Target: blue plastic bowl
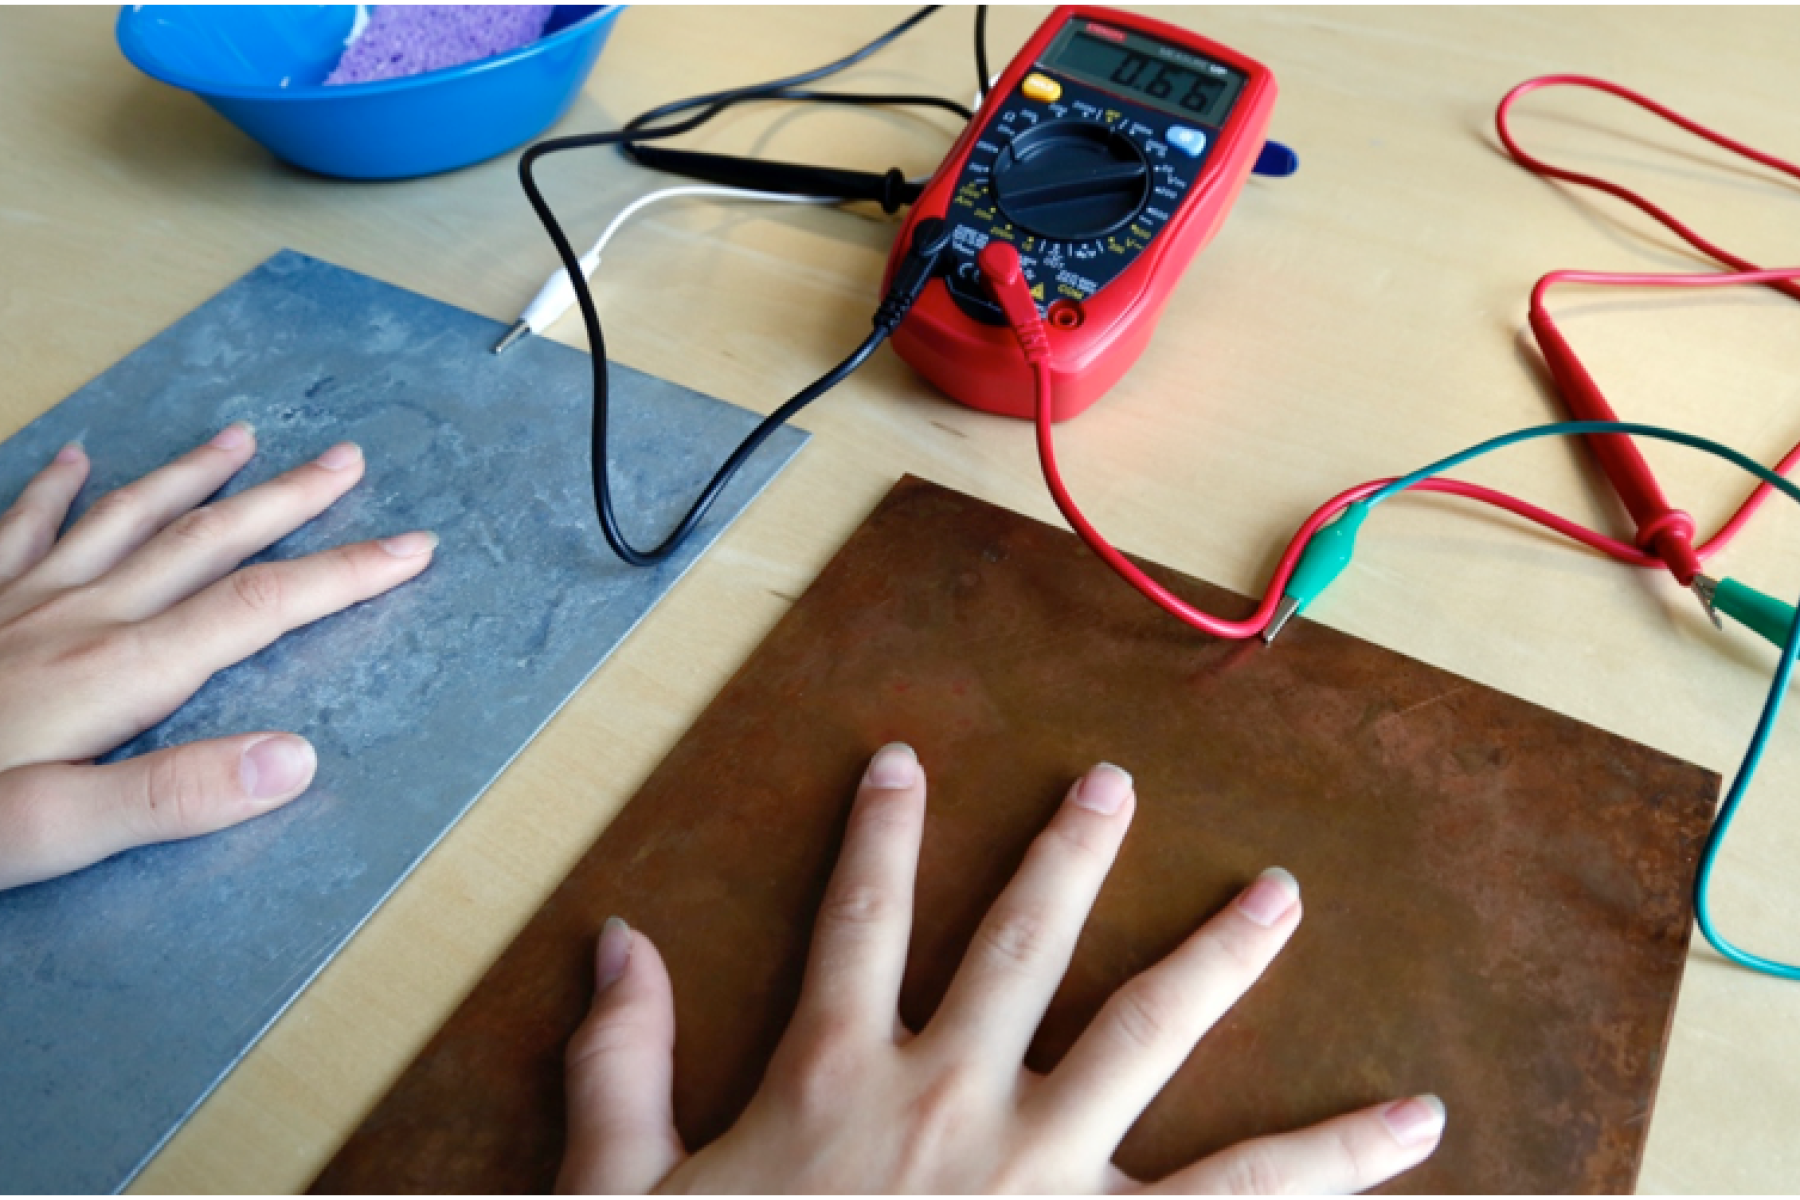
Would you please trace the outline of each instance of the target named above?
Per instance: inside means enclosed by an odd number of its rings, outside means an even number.
[[[124,7],[117,23],[117,41],[126,58],[151,78],[192,92],[282,160],[320,174],[356,179],[397,179],[448,171],[492,157],[526,142],[560,118],[574,101],[606,40],[621,6],[557,6],[543,37],[528,46],[484,60],[404,78],[332,87],[320,85],[342,56],[357,6],[181,6]]]

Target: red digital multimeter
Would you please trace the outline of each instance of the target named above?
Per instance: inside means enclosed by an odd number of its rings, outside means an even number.
[[[975,256],[993,238],[1013,244],[1050,329],[1053,415],[1058,421],[1078,414],[1116,383],[1142,352],[1178,276],[1221,224],[1261,152],[1277,92],[1274,76],[1261,65],[1211,41],[1157,20],[1102,8],[1059,7],[1009,65],[916,203],[890,257],[884,291],[911,243],[912,227],[925,218],[942,218],[952,229],[948,274],[927,287],[892,338],[899,355],[952,398],[979,410],[1029,419],[1033,414],[1033,379],[1002,316],[982,284]]]

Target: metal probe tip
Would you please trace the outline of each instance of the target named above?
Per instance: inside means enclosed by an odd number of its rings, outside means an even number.
[[[1696,575],[1691,584],[1691,588],[1715,628],[1722,632],[1723,626],[1716,607],[1715,600],[1717,585],[1716,581],[1704,575]]]
[[[511,328],[494,347],[492,352],[497,355],[505,351],[517,341],[528,334],[530,330],[527,322],[521,318]]]
[[[1265,644],[1271,644],[1289,619],[1298,611],[1299,603],[1292,595],[1283,595],[1270,621],[1261,633],[1261,637]]]

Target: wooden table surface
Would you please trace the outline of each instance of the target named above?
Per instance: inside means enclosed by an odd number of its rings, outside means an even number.
[[[1106,399],[1060,434],[1065,473],[1091,518],[1121,546],[1242,591],[1258,590],[1297,521],[1343,486],[1408,470],[1487,436],[1562,415],[1523,323],[1529,287],[1547,269],[1698,270],[1708,265],[1622,204],[1535,179],[1499,151],[1490,116],[1505,90],[1535,73],[1577,71],[1632,85],[1765,151],[1800,159],[1795,110],[1800,13],[1792,9],[1553,9],[1210,9],[1159,14],[1264,61],[1283,85],[1271,132],[1301,154],[1295,178],[1251,181],[1222,233],[1180,282],[1144,359]],[[909,471],[1044,519],[1054,519],[1025,425],[950,405],[886,352],[802,418],[814,442],[570,704],[156,1158],[135,1184],[141,1190],[267,1191],[303,1188],[757,642],[899,475]],[[506,157],[447,176],[385,185],[335,182],[286,169],[192,97],[143,78],[116,51],[110,10],[3,10],[0,23],[0,436],[9,435],[273,252],[286,246],[509,322],[554,263]],[[1462,501],[1412,498],[1386,508],[1315,618],[1725,773],[1734,771],[1765,693],[1773,651],[1739,629],[1720,639],[1668,577],[1633,571]],[[614,242],[595,286],[615,359],[766,412],[861,338],[896,221],[873,211],[689,203],[653,209]],[[1800,1188],[1800,988],[1729,967],[1696,936],[1640,1182],[1647,1192]],[[1800,309],[1770,292],[1677,296],[1566,292],[1557,315],[1622,414],[1704,433],[1771,463],[1800,435]],[[816,66],[887,28],[904,9],[661,9],[628,11],[561,132],[609,128],[656,102]],[[1562,91],[1526,101],[1516,128],[1547,156],[1636,186],[1746,258],[1773,266],[1800,262],[1795,188],[1611,100]],[[1752,950],[1800,960],[1800,759],[1788,719],[1724,853],[1715,906],[1722,926]],[[734,110],[685,144],[921,175],[935,166],[957,129],[948,114]],[[1485,461],[1464,473],[1616,534],[1625,527],[1605,483],[1574,446],[1536,444]],[[842,82],[968,98],[974,83],[968,10],[941,13]],[[603,151],[552,163],[547,188],[577,242],[662,180]],[[1777,595],[1800,593],[1799,514],[1777,502],[1735,546],[1724,569]],[[1672,497],[1710,530],[1736,506],[1746,479],[1695,454],[1655,444],[1646,450]],[[1002,65],[1045,13],[1022,7],[992,13],[990,60]],[[573,318],[553,335],[580,344]]]

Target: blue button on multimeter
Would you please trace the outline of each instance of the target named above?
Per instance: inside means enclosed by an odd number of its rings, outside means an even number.
[[[1169,128],[1167,132],[1167,139],[1170,144],[1190,157],[1198,157],[1207,146],[1207,135],[1202,131],[1184,126],[1177,125]]]

